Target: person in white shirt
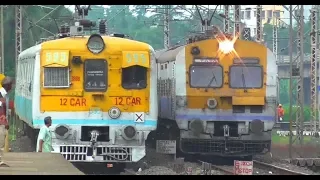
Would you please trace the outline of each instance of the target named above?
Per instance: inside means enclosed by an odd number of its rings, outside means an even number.
[[[6,133],[9,128],[9,126],[8,122],[6,118],[6,97],[8,93],[12,88],[13,81],[12,78],[8,77],[6,77],[1,81],[2,88],[0,88],[0,167],[8,167],[8,165],[4,163],[1,159],[1,156],[3,156],[3,154],[5,143]]]

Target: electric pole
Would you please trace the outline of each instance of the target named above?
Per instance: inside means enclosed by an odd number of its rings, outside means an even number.
[[[292,30],[293,24],[292,20],[293,14],[293,12],[292,5],[289,5],[289,26],[289,47],[288,52],[289,50],[290,68],[290,75],[289,92],[289,122],[290,120],[289,128],[290,132],[289,141],[289,157],[291,160],[292,156],[292,149],[293,139],[292,134],[293,136],[292,129],[293,122],[292,117],[292,109],[293,101],[292,97],[293,79],[292,75],[293,73],[293,51],[292,45],[293,41],[293,28]]]
[[[304,118],[304,87],[303,89],[304,76],[303,69],[304,71],[303,65],[304,67],[304,18],[303,14],[304,10],[303,5],[299,5],[298,14],[298,18],[299,22],[298,23],[298,37],[297,52],[299,55],[297,54],[297,59],[301,60],[297,63],[297,69],[299,69],[299,75],[297,81],[298,85],[297,92],[298,107],[296,115],[296,119],[298,125],[299,124],[298,128],[299,136],[298,134],[299,142],[302,146],[303,142]]]
[[[276,12],[273,12],[273,52],[276,58],[277,61],[279,59],[277,58],[278,56],[278,20],[276,16]]]
[[[278,23],[278,16],[277,18],[276,13],[274,10],[273,15],[273,54],[275,55],[276,63],[278,60],[278,24],[280,27],[280,18]],[[277,96],[281,95],[280,94],[280,79],[278,75],[278,73],[276,77],[277,79]],[[278,96],[277,102],[279,102],[279,98]],[[278,67],[277,68],[278,70]]]
[[[318,5],[313,5],[312,9],[311,10],[311,17],[310,21],[311,25],[311,31],[310,36],[311,34],[311,125],[312,123],[314,133],[318,132],[317,123],[317,118],[318,100],[317,89],[318,85],[317,76],[318,72],[317,68],[318,60],[318,51],[317,47],[318,41],[318,31],[317,33],[318,25]]]
[[[257,28],[256,29],[256,41],[262,43],[262,21],[261,23],[262,19],[261,15],[262,13],[262,7],[261,5],[257,5],[256,18],[256,24]]]
[[[229,21],[230,23],[229,18],[229,5],[224,5],[224,14],[225,18],[224,16],[224,22],[223,20],[224,24],[223,29],[224,27],[223,32],[225,33],[229,33],[230,27]]]
[[[304,96],[303,81],[303,77],[304,49],[303,51],[304,46],[303,41],[304,43],[304,21],[303,12],[304,10],[303,5],[298,5],[293,9],[291,4],[290,6],[289,13],[290,13],[290,17],[289,40],[289,45],[290,67],[290,75],[289,108],[290,129],[289,150],[289,157],[292,158],[292,153],[293,145],[296,139],[293,139],[292,127],[294,115],[292,107],[294,106],[293,95],[293,89],[297,89],[296,103],[296,119],[295,121],[297,129],[297,138],[302,146],[303,143],[304,118],[303,114],[304,106]],[[292,20],[293,16],[297,21],[297,36],[298,39],[297,44],[297,55],[293,60],[293,53],[292,49],[293,39],[293,30],[292,28],[293,24]],[[297,82],[297,88],[293,84],[295,78]],[[294,17],[293,12],[297,12]]]
[[[73,16],[75,20],[78,20],[79,19],[78,14],[78,10],[77,5],[75,5],[74,12],[74,16]]]
[[[239,5],[234,5],[234,34],[235,38],[236,36],[240,37],[241,34],[240,29],[241,20],[240,16],[241,8],[240,10],[241,6]]]
[[[22,16],[22,5],[16,5],[15,8],[15,28],[16,32],[15,47],[16,52],[15,57],[15,72],[17,72],[17,63],[20,52],[21,54],[22,48]]]
[[[317,42],[316,47],[318,50],[316,57],[319,58],[319,50],[320,36],[317,34]],[[316,8],[317,12],[316,14],[317,18],[317,22],[318,24],[316,25],[319,25],[320,21],[319,23],[320,19],[319,12],[320,12],[319,10],[320,6],[318,4]],[[318,114],[317,118],[319,118],[320,110],[320,108],[318,104],[319,104],[320,100],[320,98],[319,100],[320,97],[317,92],[317,97],[318,95],[317,100],[318,100],[317,103]],[[319,120],[318,127],[318,131],[320,131],[320,118]],[[318,81],[317,87],[318,86],[320,85],[319,79]],[[317,74],[316,79],[318,79],[320,78],[317,78],[318,75]],[[316,73],[319,73],[319,69],[318,67],[318,72]],[[319,63],[320,65],[320,62],[316,62]],[[320,26],[316,27],[319,28],[319,27]],[[317,33],[319,32],[315,32]],[[316,66],[317,68],[317,65]]]
[[[164,47],[165,49],[169,49],[170,45],[169,27],[170,15],[170,11],[171,5],[164,5],[164,12],[165,10],[164,15]]]
[[[3,17],[4,13],[4,9],[3,5],[0,5],[0,39],[1,37],[0,44],[1,51],[0,58],[0,63],[1,61],[0,66],[1,66],[0,69],[0,73],[3,74],[4,74],[4,19]]]

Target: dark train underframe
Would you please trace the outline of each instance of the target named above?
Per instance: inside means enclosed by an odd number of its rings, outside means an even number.
[[[247,140],[240,139],[241,137],[236,130],[236,122],[229,122],[231,129],[230,127],[229,137],[224,137],[223,132],[219,131],[218,128],[220,126],[215,126],[215,133],[210,139],[206,138],[180,138],[180,130],[174,120],[161,119],[159,122],[156,134],[156,140],[177,140],[177,153],[189,154],[200,155],[211,155],[215,156],[232,157],[251,157],[254,155],[264,154],[270,152],[271,146],[271,140],[255,140],[245,139]],[[221,122],[221,125],[226,123],[225,122]],[[220,124],[219,122],[216,123]]]

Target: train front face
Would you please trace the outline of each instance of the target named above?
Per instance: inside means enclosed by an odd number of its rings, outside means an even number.
[[[247,156],[266,153],[270,151],[271,141],[271,132],[274,124],[276,105],[276,68],[275,59],[272,53],[264,46],[255,42],[239,40],[231,40],[214,39],[197,42],[187,45],[185,52],[186,73],[186,97],[178,97],[176,115],[177,123],[180,129],[180,148],[184,153],[226,156]],[[199,54],[191,53],[193,52],[200,52]],[[273,61],[273,63],[267,63],[267,61]]]
[[[156,74],[153,70],[155,62],[153,49],[147,44],[127,39],[97,35],[88,37],[66,38],[43,43],[41,54],[41,78],[40,98],[41,106],[39,120],[47,116],[51,116],[53,120],[53,152],[60,153],[68,160],[74,162],[136,162],[145,156],[145,141],[150,131],[155,130],[157,125],[156,83]],[[41,120],[37,123],[41,127]]]

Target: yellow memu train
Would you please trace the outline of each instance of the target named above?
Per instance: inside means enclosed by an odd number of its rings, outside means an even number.
[[[47,41],[22,51],[18,59],[15,92],[15,111],[18,119],[24,122],[31,131],[44,125],[44,117],[51,116],[52,121],[53,152],[62,154],[67,160],[75,162],[136,162],[145,156],[145,141],[150,131],[156,130],[157,122],[157,110],[156,65],[153,47],[147,44],[121,37],[115,37],[96,34],[90,36],[78,35]]]
[[[276,76],[277,72],[275,55],[261,43],[223,36],[215,38],[207,38],[191,42],[185,45],[167,50],[161,50],[156,52],[158,68],[158,82],[159,124],[158,131],[167,131],[165,138],[177,140],[179,149],[184,153],[193,154],[228,156],[245,156],[249,157],[256,154],[269,152],[271,144],[271,133],[276,117]]]

